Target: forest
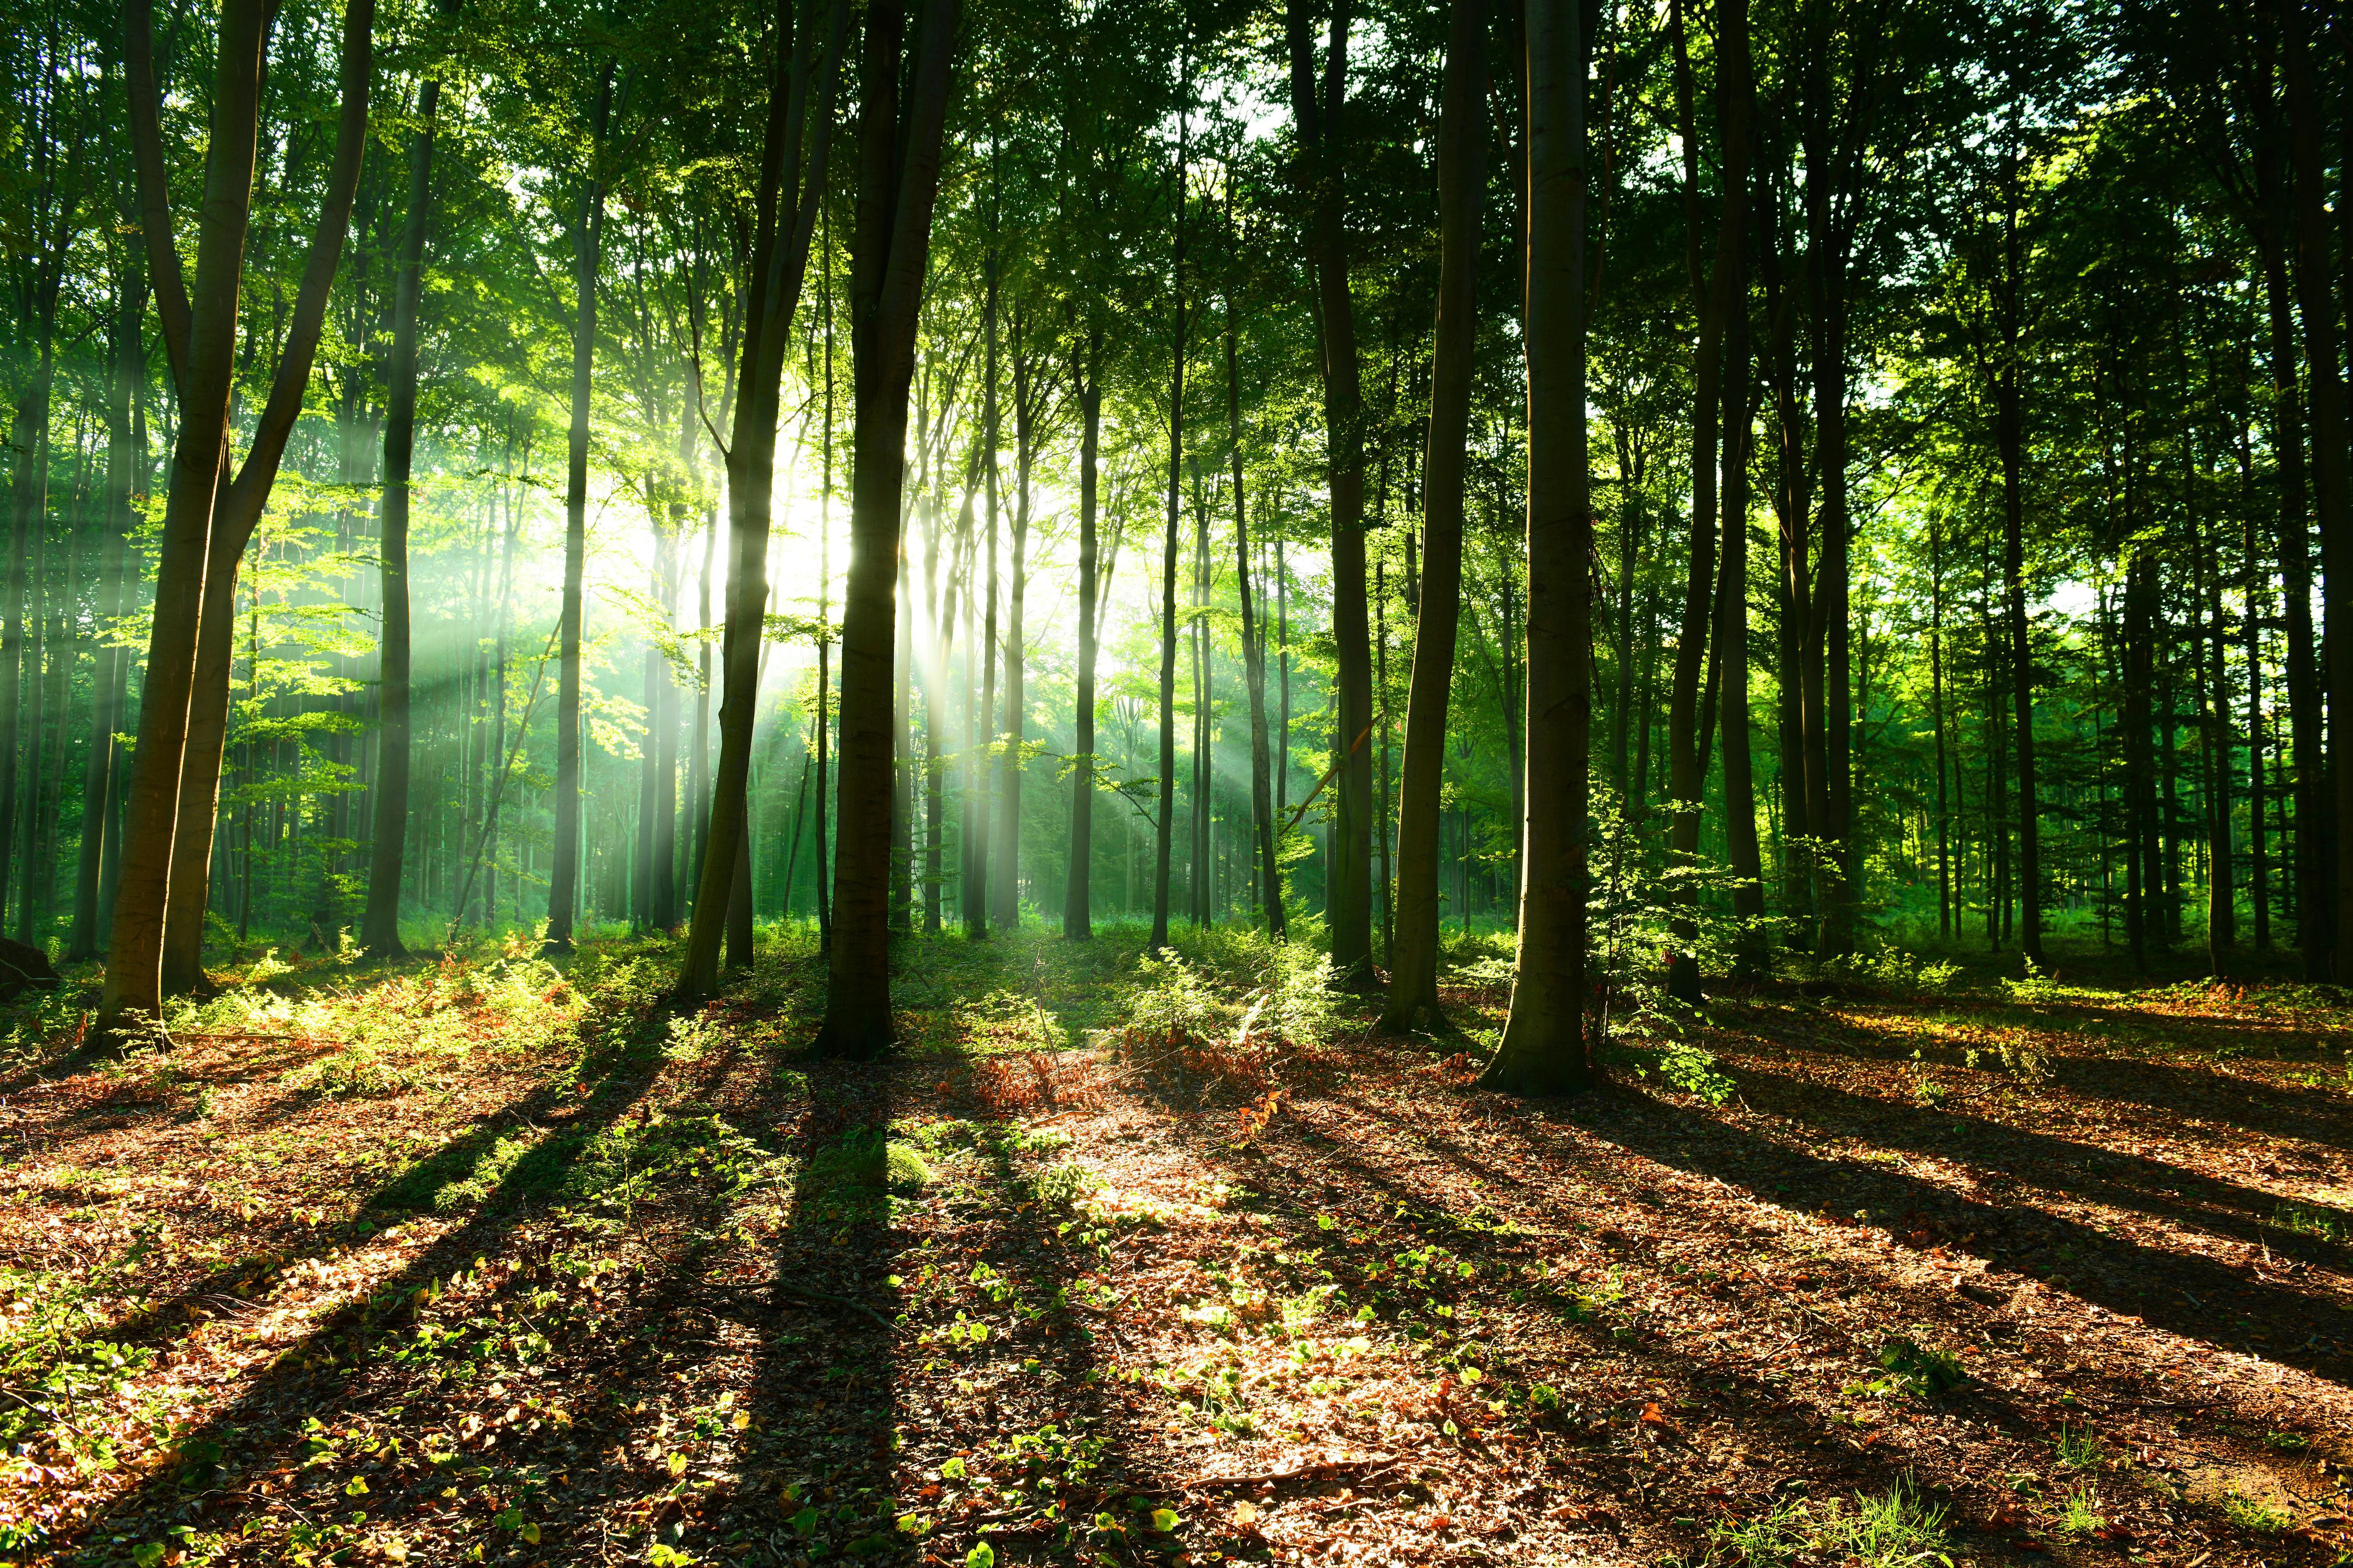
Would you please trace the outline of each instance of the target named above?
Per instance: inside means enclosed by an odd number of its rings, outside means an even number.
[[[237,1563],[1641,1564],[1680,1568],[2353,1568],[2353,779],[2330,710],[2353,672],[2353,13],[2295,0],[23,0],[0,20],[0,1568]]]

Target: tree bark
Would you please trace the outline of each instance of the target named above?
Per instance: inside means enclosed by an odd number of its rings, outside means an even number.
[[[421,85],[417,108],[418,127],[410,148],[407,218],[396,267],[385,419],[381,530],[378,546],[381,591],[377,754],[369,879],[360,936],[363,950],[382,959],[406,956],[398,924],[411,769],[411,627],[408,584],[408,537],[417,374],[417,337],[423,256],[431,218],[431,174],[440,82],[437,78]],[[575,447],[585,455],[585,426],[575,435]]]
[[[1750,189],[1750,125],[1753,90],[1746,0],[1718,0],[1718,92],[1725,191],[1719,264],[1732,274],[1724,290],[1723,420],[1721,429],[1721,579],[1714,635],[1720,676],[1724,809],[1735,932],[1734,973],[1744,981],[1758,978],[1767,967],[1759,926],[1763,914],[1761,857],[1757,827],[1749,709],[1747,559],[1749,444],[1755,411],[1750,358],[1747,218],[1756,195]]]
[[[125,811],[125,846],[98,1024],[101,1039],[161,1026],[163,950],[174,829],[204,594],[206,556],[227,447],[243,256],[250,217],[259,119],[259,89],[269,7],[260,0],[226,0],[222,8],[194,295],[184,299],[176,332],[168,304],[163,310],[167,339],[178,336],[183,347],[172,356],[181,394],[132,783]],[[151,9],[145,0],[126,6],[132,84],[132,132],[142,171],[142,222],[153,275],[177,289],[182,271],[163,190],[161,133],[152,73],[135,68],[151,58]]]
[[[108,389],[107,419],[109,440],[101,526],[104,542],[97,606],[101,626],[110,633],[128,606],[131,582],[127,558],[134,480],[132,410],[134,391],[146,375],[142,328],[146,299],[144,276],[133,258],[126,258],[119,275],[113,343],[114,363]],[[82,832],[77,868],[75,913],[67,955],[69,962],[98,956],[101,870],[111,816],[108,806],[123,758],[113,738],[121,728],[119,678],[126,654],[110,641],[98,650],[91,683],[92,722],[84,769]]]
[[[605,162],[617,65],[609,60],[602,69],[591,113],[589,160],[573,237],[575,306],[567,476],[565,567],[560,615],[556,753],[546,948],[555,952],[570,952],[578,893],[581,829],[582,740],[582,664],[587,468],[598,280],[605,208]]]
[[[2019,837],[2019,938],[2021,953],[2031,962],[2042,963],[2041,847],[2037,795],[2032,668],[2023,569],[2023,411],[2020,237],[2018,232],[2018,167],[2014,153],[2007,162],[2000,300],[2001,360],[1995,372],[1996,432],[2002,479],[2006,610],[2012,681],[2014,744]]]
[[[720,753],[712,782],[709,831],[675,996],[681,1003],[702,1000],[716,992],[733,902],[748,896],[749,786],[756,700],[767,598],[766,563],[782,367],[826,183],[835,95],[848,28],[848,0],[829,0],[823,60],[814,64],[813,16],[796,28],[788,0],[779,0],[775,47],[777,53],[764,149],[731,446],[726,453],[731,533],[721,661],[723,685],[720,716]],[[881,720],[884,860],[887,855],[889,768],[887,668]]]
[[[2353,498],[2348,495],[2347,414],[2340,366],[2323,165],[2324,119],[2302,7],[2274,0],[2285,69],[2294,239],[2294,276],[2303,333],[2309,403],[2313,488],[2322,546],[2327,690],[2339,698],[2353,691]],[[2299,830],[2325,825],[2334,853],[2330,873],[2315,880],[2333,911],[2330,977],[2341,982],[2353,974],[2353,921],[2343,917],[2353,909],[2353,757],[2331,756],[2324,810]]]
[[[1078,657],[1073,718],[1073,762],[1070,845],[1065,883],[1063,933],[1070,940],[1091,938],[1092,809],[1096,781],[1096,668],[1098,654],[1098,501],[1102,390],[1100,374],[1103,332],[1092,321],[1073,375],[1081,412],[1080,515],[1077,582]]]
[[[1326,893],[1333,961],[1345,984],[1364,985],[1371,981],[1371,886],[1372,752],[1355,742],[1372,722],[1372,673],[1364,511],[1362,392],[1349,275],[1343,135],[1350,22],[1349,0],[1335,0],[1319,95],[1306,0],[1287,0],[1286,30],[1292,94],[1303,177],[1312,196],[1311,248],[1317,286],[1332,537],[1332,629],[1336,655],[1335,752],[1339,773]]]
[[[852,556],[844,607],[835,921],[826,1016],[818,1038],[818,1049],[839,1057],[871,1060],[892,1045],[887,928],[891,743],[891,655],[894,614],[892,589],[900,526],[908,396],[937,187],[959,0],[923,0],[911,70],[903,60],[905,0],[873,0],[867,12],[863,58],[860,160],[853,245],[851,316],[856,397],[852,490]]]
[[[1440,923],[1439,844],[1448,715],[1459,631],[1466,459],[1477,331],[1475,275],[1483,183],[1486,6],[1478,0],[1452,0],[1437,156],[1440,216],[1440,271],[1430,376],[1430,408],[1421,485],[1424,523],[1398,816],[1395,921],[1391,983],[1380,1026],[1398,1033],[1440,1016],[1438,981]]]
[[[1702,277],[1702,210],[1698,190],[1699,142],[1683,14],[1679,4],[1672,14],[1677,105],[1683,132],[1686,265],[1699,315],[1694,359],[1694,430],[1691,454],[1692,509],[1683,616],[1671,689],[1668,724],[1671,858],[1686,868],[1695,859],[1705,783],[1701,734],[1702,675],[1707,658],[1715,563],[1718,439],[1722,413],[1722,337],[1732,298],[1737,243],[1731,163],[1746,159],[1745,103],[1736,104],[1719,83],[1719,140],[1726,168],[1725,203],[1713,272]],[[1701,997],[1701,974],[1694,945],[1698,931],[1693,915],[1683,911],[1671,923],[1675,941],[1667,961],[1666,987],[1670,996],[1694,1005]],[[1735,114],[1744,122],[1737,145],[1730,132]],[[1681,891],[1673,900],[1687,912],[1691,895]]]
[[[1159,751],[1153,921],[1146,952],[1156,952],[1166,947],[1169,938],[1176,763],[1175,731],[1176,592],[1184,418],[1183,409],[1187,320],[1184,291],[1185,211],[1189,127],[1189,99],[1180,105],[1180,132],[1174,185],[1172,258],[1173,342],[1170,378],[1169,432],[1162,591],[1161,660],[1158,694]]]
[[[1584,244],[1587,153],[1584,122],[1586,61],[1578,0],[1529,0],[1526,6],[1527,114],[1526,353],[1528,396],[1528,754],[1516,980],[1501,1045],[1482,1082],[1523,1094],[1571,1092],[1592,1083],[1595,1070],[1586,1026],[1588,755],[1590,718],[1589,556],[1592,532],[1585,395]]]
[[[1235,514],[1238,583],[1250,717],[1252,823],[1252,859],[1259,898],[1264,909],[1271,935],[1279,942],[1287,939],[1272,800],[1265,684],[1265,622],[1262,588],[1254,605],[1250,581],[1250,544],[1247,516],[1240,423],[1238,323],[1230,292],[1225,300],[1229,441]]]

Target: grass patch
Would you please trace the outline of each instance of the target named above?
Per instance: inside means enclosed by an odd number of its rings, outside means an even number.
[[[1912,1568],[1941,1558],[1947,1547],[1947,1510],[1922,1499],[1908,1478],[1880,1495],[1857,1492],[1850,1499],[1795,1500],[1744,1523],[1718,1525],[1702,1558],[1705,1563],[1756,1568],[1820,1560],[1850,1564],[1852,1568]]]

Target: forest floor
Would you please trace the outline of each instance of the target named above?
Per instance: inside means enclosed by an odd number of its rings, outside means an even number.
[[[1080,945],[1036,936],[911,941],[899,989],[909,1048],[881,1068],[810,1059],[818,969],[803,933],[771,941],[754,979],[702,1015],[665,1015],[666,947],[610,942],[554,968],[516,950],[391,970],[267,962],[176,1022],[177,1049],[104,1055],[78,1046],[82,992],[19,1005],[0,1099],[0,1563],[1561,1563],[1836,1565],[2345,1563],[2353,1549],[2353,1006],[2310,988],[2072,989],[2060,981],[1777,984],[1710,1004],[1689,1047],[1617,1059],[1610,1088],[1572,1101],[1524,1103],[1475,1089],[1469,1040],[1383,1039],[1352,1004],[1313,1050],[1130,1044],[1139,932]],[[1198,981],[1230,1018],[1252,980],[1249,942],[1190,939]],[[1449,992],[1473,1035],[1495,1024],[1498,991]]]

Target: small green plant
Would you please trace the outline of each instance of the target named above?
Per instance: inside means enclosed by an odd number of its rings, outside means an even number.
[[[2089,1535],[2105,1527],[2105,1520],[2096,1512],[2097,1496],[2094,1488],[2084,1486],[2071,1490],[2063,1501],[2058,1522],[2061,1529],[2073,1535]]]
[[[1923,1500],[1908,1477],[1880,1496],[1855,1493],[1852,1500],[1797,1500],[1778,1505],[1766,1514],[1742,1523],[1719,1525],[1708,1542],[1702,1561],[1729,1568],[1775,1568],[1807,1561],[1824,1560],[1847,1563],[1852,1568],[1924,1568],[1928,1563],[1947,1561],[1946,1509]]]
[[[1101,1178],[1084,1165],[1070,1161],[1057,1161],[1039,1169],[1032,1180],[1032,1187],[1039,1203],[1049,1207],[1071,1207],[1103,1184]]]
[[[931,1169],[920,1152],[911,1144],[893,1142],[886,1144],[886,1184],[893,1193],[911,1193],[921,1190],[931,1179]]]
[[[2338,1215],[2292,1205],[2278,1207],[2270,1224],[2274,1228],[2342,1245],[2353,1237],[2353,1225]]]
[[[2301,1453],[2310,1448],[2311,1443],[2309,1438],[2301,1434],[2282,1430],[2272,1430],[2266,1434],[2263,1440],[2265,1446],[2276,1451],[2290,1453]]]
[[[1147,953],[1139,962],[1140,983],[1131,1000],[1125,1037],[1128,1046],[1153,1048],[1187,1045],[1215,1030],[1221,1010],[1206,976],[1173,950],[1165,949],[1156,954]]]
[[[2268,1499],[2253,1497],[2242,1492],[2233,1492],[2224,1501],[2224,1512],[2231,1522],[2249,1531],[2268,1534],[2285,1531],[2294,1521],[2294,1516],[2287,1509]]]
[[[2028,1005],[2044,1005],[2066,1000],[2071,994],[2070,989],[2060,984],[2056,974],[2042,968],[2031,957],[2025,957],[2023,977],[2018,980],[2003,980],[2002,984],[2010,1000]]]
[[[2106,1457],[2106,1449],[2101,1438],[2086,1426],[2063,1422],[2055,1441],[2057,1455],[2061,1463],[2076,1469],[2092,1469],[2102,1466]]]
[[[1856,1386],[1853,1392],[1928,1398],[1942,1397],[1970,1381],[1957,1354],[1943,1348],[1925,1345],[1912,1337],[1898,1335],[1883,1342],[1875,1360],[1883,1375]]]
[[[1722,1107],[1736,1093],[1736,1083],[1716,1068],[1716,1056],[1686,1042],[1672,1043],[1658,1058],[1661,1077],[1675,1088],[1697,1097],[1712,1107]]]

